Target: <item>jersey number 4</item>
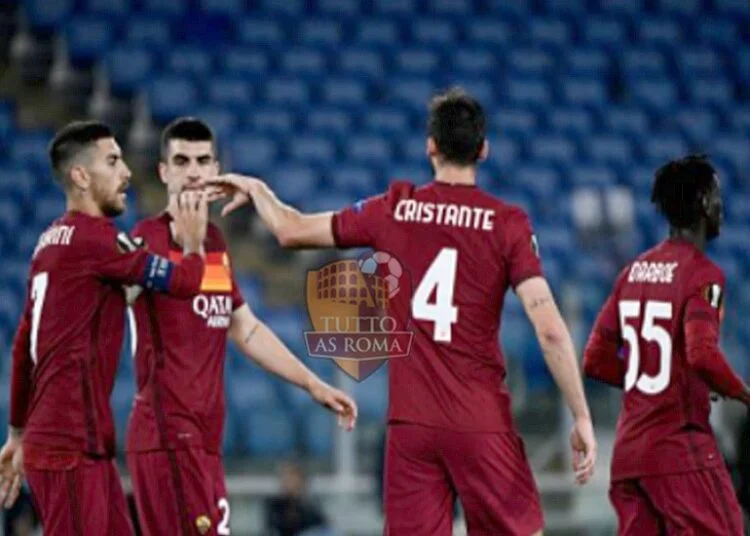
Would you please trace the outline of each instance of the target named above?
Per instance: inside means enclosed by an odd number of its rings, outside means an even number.
[[[635,387],[644,394],[651,395],[656,395],[662,392],[669,386],[671,374],[672,356],[672,339],[668,331],[654,322],[658,320],[671,321],[673,313],[671,303],[659,301],[646,301],[640,337],[634,327],[627,322],[639,318],[641,314],[641,305],[640,301],[627,300],[619,302],[619,312],[621,331],[629,347],[629,359],[624,384],[626,393]],[[640,340],[656,343],[659,350],[659,372],[653,376],[640,372]]]
[[[454,290],[456,277],[458,256],[456,248],[443,248],[434,259],[417,287],[412,300],[412,316],[416,319],[434,322],[433,340],[440,342],[452,342],[452,326],[458,319],[458,309],[453,303]],[[435,290],[435,302],[431,303],[428,301],[432,294]]]

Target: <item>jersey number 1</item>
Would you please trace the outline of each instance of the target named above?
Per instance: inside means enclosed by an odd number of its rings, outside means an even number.
[[[629,346],[629,357],[625,380],[624,388],[627,393],[634,387],[645,394],[656,395],[662,392],[669,386],[671,374],[672,354],[672,340],[668,331],[655,323],[656,319],[670,321],[672,317],[672,304],[668,302],[656,301],[646,301],[640,338],[632,325],[628,324],[628,320],[636,319],[641,316],[641,305],[640,301],[626,300],[619,302],[619,313],[622,334]],[[654,377],[643,372],[639,377],[640,361],[640,341],[641,337],[646,342],[655,342],[659,349],[659,371]]]
[[[42,311],[48,285],[49,279],[47,271],[38,274],[32,279],[31,300],[33,303],[30,339],[30,352],[32,361],[35,365],[38,360],[37,352],[38,334]]]
[[[452,342],[452,325],[457,321],[458,309],[453,303],[453,299],[457,267],[457,250],[453,248],[442,248],[432,262],[418,286],[412,299],[412,316],[416,319],[434,322],[433,340],[440,342]],[[435,289],[435,302],[429,304],[428,300]]]

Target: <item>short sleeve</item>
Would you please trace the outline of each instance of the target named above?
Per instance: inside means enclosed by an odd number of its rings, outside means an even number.
[[[537,238],[533,231],[529,217],[520,209],[514,209],[507,219],[504,230],[507,234],[506,260],[508,265],[509,282],[514,289],[521,283],[530,278],[543,275],[542,267],[539,252],[539,247]]]
[[[374,246],[378,232],[381,228],[384,219],[389,212],[385,193],[358,202],[353,205],[334,214],[332,221],[332,229],[336,247],[357,247]]]
[[[709,321],[718,328],[723,318],[725,278],[722,272],[718,268],[713,267],[696,271],[691,281],[685,308],[685,322],[696,320]]]

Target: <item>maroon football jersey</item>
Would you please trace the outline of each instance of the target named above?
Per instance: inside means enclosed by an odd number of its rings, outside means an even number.
[[[368,246],[394,255],[411,275],[413,289],[410,311],[414,335],[409,357],[391,359],[389,363],[389,422],[408,422],[466,431],[503,431],[513,428],[509,391],[505,383],[506,370],[499,342],[500,317],[506,291],[527,279],[543,274],[528,216],[520,208],[509,205],[474,186],[435,182],[419,188],[408,182],[397,181],[383,194],[358,203],[334,215],[333,230],[337,245],[341,247]]]
[[[588,370],[604,369],[608,360],[618,362],[619,370],[609,381],[623,387],[624,393],[617,429],[612,465],[612,480],[690,471],[723,463],[709,422],[710,404],[710,386],[690,362],[692,349],[687,344],[692,322],[707,322],[700,329],[718,331],[723,301],[724,277],[722,271],[692,244],[681,240],[668,240],[643,254],[623,270],[593,329],[592,339],[617,341],[622,355],[597,355],[596,344],[590,342],[585,355]],[[710,356],[710,360],[724,359],[720,354]]]
[[[198,255],[192,255],[177,269],[166,260],[137,247],[125,233],[120,233],[109,219],[69,211],[49,227],[40,237],[31,262],[27,302],[14,347],[10,425],[24,428],[25,463],[30,467],[49,469],[69,467],[82,455],[113,456],[115,446],[114,426],[109,400],[114,383],[123,338],[125,311],[123,284],[144,286],[188,295],[197,289],[203,269],[203,262]]]
[[[200,293],[190,300],[176,299],[166,295],[141,294],[132,306],[131,322],[135,324],[135,363],[137,390],[127,433],[127,450],[132,451],[200,447],[214,453],[221,451],[225,414],[224,371],[227,335],[234,311],[245,303],[233,278],[225,242],[218,227],[210,223],[204,245],[206,252],[206,267]],[[181,249],[172,239],[169,213],[142,221],[133,230],[133,236],[143,238],[148,249],[173,260],[180,258]]]

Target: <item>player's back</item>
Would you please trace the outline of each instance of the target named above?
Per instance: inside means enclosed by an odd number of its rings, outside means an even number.
[[[459,430],[502,431],[512,428],[509,393],[504,382],[506,370],[499,344],[500,315],[506,291],[528,278],[542,274],[533,236],[527,216],[521,209],[506,204],[475,186],[454,185],[438,182],[417,188],[407,183],[393,183],[388,194],[390,209],[374,244],[376,248],[393,253],[410,272],[413,288],[411,312],[414,335],[410,357],[392,359],[390,363],[390,397],[389,420],[412,422]]]
[[[709,423],[710,397],[709,387],[691,368],[687,359],[685,331],[686,307],[689,300],[700,296],[718,309],[724,279],[720,269],[692,244],[678,240],[667,240],[639,257],[624,270],[617,282],[615,296],[625,362],[624,393],[613,460],[613,479],[637,477],[649,474],[674,473],[713,465],[721,461]]]
[[[34,386],[24,433],[24,442],[65,451],[74,451],[100,455],[112,455],[114,448],[114,431],[108,399],[114,383],[123,333],[124,317],[124,295],[120,285],[107,279],[108,261],[117,246],[118,234],[113,224],[106,218],[97,218],[71,211],[53,223],[40,237],[32,260],[29,279],[30,353],[34,365],[32,373]]]

